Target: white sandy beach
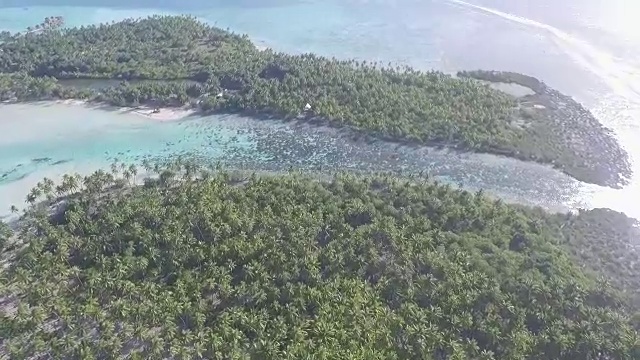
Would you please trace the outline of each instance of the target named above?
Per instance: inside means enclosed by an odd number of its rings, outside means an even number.
[[[109,106],[101,104],[93,104],[86,101],[69,99],[71,100],[62,100],[52,101],[52,103],[76,106],[82,106],[93,109],[106,110],[114,111],[118,113],[130,113],[154,120],[159,121],[173,121],[182,119],[197,113],[196,109],[182,108],[160,108],[156,110],[154,108],[146,106],[139,106],[134,108]]]
[[[129,162],[138,162],[147,157],[163,156],[189,150],[195,147],[211,147],[216,142],[205,136],[198,141],[197,134],[206,133],[197,126],[190,127],[191,122],[178,121],[194,114],[192,109],[162,109],[156,113],[147,108],[117,108],[77,101],[68,100],[34,103],[0,104],[0,189],[0,219],[9,214],[11,204],[24,209],[26,194],[46,176],[57,182],[65,173],[76,173],[85,176],[99,169],[108,169],[114,159]],[[574,195],[566,205],[570,207],[603,207],[614,204],[616,209],[629,210],[623,207],[626,193],[580,183],[581,195]],[[513,169],[522,168],[525,172],[529,167],[538,166],[540,171],[554,173],[550,168],[532,164],[521,164],[515,160],[499,158],[486,154],[474,154],[473,158],[491,168],[503,166]]]
[[[18,216],[10,213],[10,206],[15,205],[21,211],[27,207],[26,199],[27,193],[46,177],[57,183],[61,182],[63,174],[73,174],[77,173],[84,176],[89,175],[95,171],[102,168],[108,168],[109,164],[91,163],[80,164],[71,162],[31,173],[22,179],[6,184],[0,185],[0,205],[3,205],[0,209],[0,219],[11,220]]]
[[[16,205],[20,210],[26,206],[25,199],[29,190],[45,177],[58,181],[67,173],[78,173],[84,176],[102,168],[109,168],[111,161],[96,159],[96,155],[104,152],[97,143],[93,149],[75,150],[74,143],[81,141],[85,143],[96,143],[105,138],[124,134],[128,141],[139,139],[142,134],[147,134],[149,127],[154,128],[153,123],[176,121],[195,114],[196,110],[180,108],[163,108],[156,112],[149,108],[121,108],[90,103],[77,100],[61,100],[29,103],[0,104],[0,155],[0,176],[17,168],[20,173],[7,175],[12,176],[21,176],[16,180],[0,184],[0,219],[10,215],[10,205]],[[33,164],[34,158],[52,158],[52,161],[65,161],[58,164],[45,164],[38,166]],[[93,150],[93,154],[86,153],[87,150]]]

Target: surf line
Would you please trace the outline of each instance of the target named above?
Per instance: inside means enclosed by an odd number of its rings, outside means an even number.
[[[640,105],[640,69],[617,59],[610,54],[594,46],[586,41],[550,25],[519,16],[503,12],[495,9],[473,4],[459,0],[444,0],[449,3],[491,14],[510,21],[543,30],[552,35],[551,40],[578,64],[598,77],[603,81],[615,92],[624,96],[627,100]]]

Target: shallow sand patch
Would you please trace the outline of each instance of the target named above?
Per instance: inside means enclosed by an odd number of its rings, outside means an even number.
[[[77,106],[84,106],[89,108],[113,111],[121,113],[130,113],[145,117],[146,118],[159,121],[171,121],[180,120],[193,115],[197,113],[197,110],[185,107],[179,108],[155,108],[147,106],[141,106],[133,108],[125,107],[120,107],[102,104],[96,104],[82,100],[68,99],[66,100],[60,100],[54,101],[54,103]]]
[[[246,170],[282,172],[291,168],[302,171],[329,172],[343,170],[362,172],[389,171],[400,174],[424,172],[439,180],[474,191],[482,188],[505,201],[538,206],[564,212],[566,208],[581,207],[590,208],[590,196],[583,196],[581,192],[586,186],[596,192],[601,191],[600,187],[583,184],[545,165],[488,154],[459,153],[425,147],[413,147],[378,141],[357,140],[346,130],[317,126],[306,123],[285,123],[279,120],[261,120],[233,115],[210,115],[188,121],[163,122],[150,120],[145,114],[136,113],[134,109],[124,109],[70,101],[57,103],[51,102],[7,105],[2,111],[8,115],[6,121],[0,122],[0,131],[8,135],[0,138],[0,153],[10,154],[1,166],[11,171],[18,164],[24,164],[10,182],[0,183],[0,218],[8,214],[11,203],[23,208],[28,191],[46,176],[58,181],[64,173],[79,173],[85,176],[99,168],[108,169],[114,159],[138,164],[145,159],[161,159],[179,155],[192,156],[214,163],[219,161],[224,167]],[[49,157],[49,162],[37,163],[38,158]]]
[[[52,180],[57,184],[61,182],[64,174],[73,174],[77,173],[83,176],[87,176],[100,169],[105,169],[107,172],[109,168],[109,163],[103,162],[84,163],[72,162],[40,170],[29,174],[20,180],[11,182],[0,186],[0,203],[3,207],[0,210],[0,219],[7,221],[15,220],[18,214],[10,214],[10,206],[15,205],[20,213],[29,206],[26,200],[27,193],[46,177]]]
[[[125,111],[129,111],[135,114],[143,116],[153,120],[162,121],[170,121],[179,120],[193,115],[197,113],[197,111],[193,109],[179,108],[167,108],[155,109],[144,107],[131,110],[123,110]]]
[[[535,91],[528,87],[518,84],[514,83],[500,82],[485,82],[491,87],[496,90],[506,93],[514,97],[519,98],[535,94]]]

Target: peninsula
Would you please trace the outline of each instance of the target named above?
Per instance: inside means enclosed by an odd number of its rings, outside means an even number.
[[[626,184],[631,172],[628,157],[611,135],[589,112],[574,101],[532,78],[492,72],[464,72],[457,78],[436,71],[424,72],[404,67],[326,58],[312,54],[292,55],[258,50],[247,37],[209,26],[189,17],[175,16],[156,16],[145,19],[131,19],[116,23],[34,33],[10,38],[0,45],[0,100],[79,99],[109,103],[118,106],[193,107],[199,110],[276,117],[346,128],[378,138],[406,143],[446,147],[459,150],[492,153],[549,164],[582,181],[616,188]],[[518,99],[469,77],[492,81],[531,79],[536,95]],[[122,80],[122,84],[88,89],[67,85],[70,79]]]

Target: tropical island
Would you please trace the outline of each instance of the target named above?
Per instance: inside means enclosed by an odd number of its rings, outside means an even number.
[[[604,209],[554,214],[441,184],[425,175],[330,173],[264,173],[227,169],[191,157],[137,165],[120,163],[88,175],[67,174],[57,183],[46,177],[26,195],[27,209],[12,208],[18,219],[0,227],[0,358],[21,359],[483,359],[640,359],[640,299],[639,224],[623,214]],[[76,99],[119,106],[195,108],[202,112],[238,113],[347,128],[356,133],[397,142],[445,146],[464,151],[488,152],[554,164],[559,169],[591,182],[617,187],[629,171],[625,153],[583,107],[533,78],[508,72],[460,72],[458,76],[325,58],[310,54],[291,55],[259,50],[244,36],[213,28],[187,17],[156,17],[111,24],[24,34],[0,45],[0,100],[6,101]],[[512,96],[486,83],[517,83],[532,90],[527,96]],[[103,87],[77,86],[79,79],[106,83]],[[593,154],[604,149],[620,155],[619,160]],[[543,139],[546,131],[564,133]]]
[[[190,17],[156,16],[145,19],[131,19],[116,23],[68,29],[58,29],[12,37],[0,44],[0,100],[19,101],[50,99],[81,99],[120,106],[189,107],[205,112],[240,113],[254,116],[279,118],[344,128],[374,138],[410,144],[437,146],[464,151],[492,153],[549,164],[581,181],[617,188],[626,184],[630,175],[628,155],[589,112],[569,97],[563,95],[534,79],[509,73],[489,72],[462,72],[456,77],[435,71],[423,72],[406,67],[326,58],[312,54],[290,55],[256,48],[247,37],[209,26]],[[476,79],[534,84],[535,95],[518,98],[493,88]],[[77,79],[104,80],[108,85],[101,88],[80,88],[70,85]],[[123,82],[113,86],[113,79]]]
[[[420,177],[400,178],[386,174],[360,176],[341,172],[321,179],[298,173],[268,175],[218,169],[184,159],[164,164],[137,166],[118,164],[85,177],[69,174],[59,184],[45,178],[27,197],[31,205],[12,227],[0,227],[2,272],[0,290],[0,354],[13,359],[49,358],[210,359],[248,358],[255,359],[535,359],[636,359],[640,357],[640,271],[637,259],[638,232],[624,215],[604,210],[583,211],[578,214],[549,214],[541,210],[516,206]]]

